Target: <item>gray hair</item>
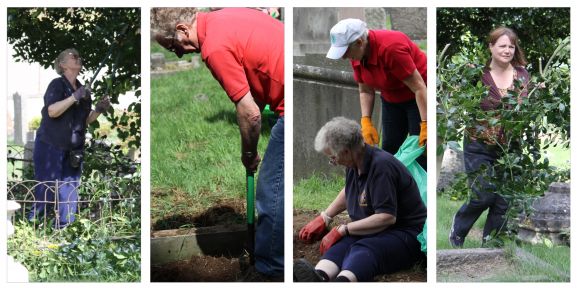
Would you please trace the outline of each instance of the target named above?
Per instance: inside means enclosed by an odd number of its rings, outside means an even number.
[[[363,146],[363,139],[360,125],[355,121],[342,117],[335,117],[325,124],[318,132],[315,139],[315,150],[318,152],[322,152],[327,148],[335,153],[339,153],[345,149],[356,150]]]
[[[55,60],[53,66],[57,74],[61,75],[65,72],[64,71],[62,67],[61,64],[65,62],[65,58],[69,55],[73,55],[79,57],[79,53],[76,49],[72,48],[68,48],[61,52],[59,54]],[[81,64],[82,66],[82,62],[80,62]]]
[[[161,37],[166,38],[170,38],[174,37],[176,30],[176,25],[179,23],[193,23],[196,19],[197,13],[200,11],[196,8],[151,8],[151,17],[150,21],[151,23],[151,37],[154,38]]]

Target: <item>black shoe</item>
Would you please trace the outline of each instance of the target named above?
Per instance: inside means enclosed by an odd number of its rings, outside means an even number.
[[[303,258],[298,259],[294,262],[293,271],[293,278],[294,282],[323,282],[322,276],[318,274],[314,267],[306,260]]]

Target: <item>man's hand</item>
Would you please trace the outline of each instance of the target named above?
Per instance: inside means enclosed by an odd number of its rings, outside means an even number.
[[[256,172],[261,159],[257,152],[244,152],[241,157],[241,160],[246,169],[251,172]]]
[[[314,219],[302,228],[299,233],[299,239],[306,243],[311,243],[320,240],[328,231],[327,226],[324,219],[321,214]]]
[[[371,118],[368,116],[363,116],[361,119],[361,125],[362,133],[365,143],[366,143],[372,146],[380,144],[379,143],[379,138],[378,133],[374,126],[372,124]]]
[[[326,251],[343,237],[343,235],[338,231],[340,226],[334,228],[325,236],[323,238],[320,245],[320,251],[323,255]]]
[[[110,108],[111,104],[110,105],[110,100],[108,96],[106,96],[98,102],[95,106],[95,111],[99,113],[103,113]]]
[[[421,121],[420,126],[419,145],[420,146],[422,146],[426,145],[427,139],[427,121],[425,120],[426,121]]]

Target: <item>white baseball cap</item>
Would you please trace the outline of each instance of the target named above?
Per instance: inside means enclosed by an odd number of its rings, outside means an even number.
[[[361,37],[367,30],[367,26],[365,22],[361,20],[349,18],[342,20],[332,27],[330,31],[330,35],[331,47],[327,53],[326,57],[332,59],[341,59],[347,50],[349,45]]]

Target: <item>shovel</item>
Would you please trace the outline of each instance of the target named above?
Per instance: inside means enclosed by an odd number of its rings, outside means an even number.
[[[254,265],[255,263],[254,250],[255,252],[255,226],[254,222],[255,214],[254,202],[255,204],[254,195],[254,172],[248,171],[248,169],[246,173],[247,175],[247,221],[248,241],[248,245],[249,261],[250,265]]]

